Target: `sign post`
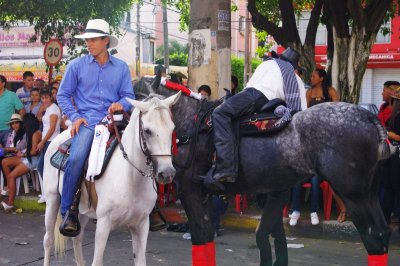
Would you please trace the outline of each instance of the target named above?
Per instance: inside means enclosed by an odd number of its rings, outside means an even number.
[[[63,52],[63,47],[61,42],[57,39],[51,39],[45,44],[44,51],[44,59],[45,61],[49,67],[49,74],[48,83],[51,83],[52,79],[52,77],[53,67],[59,63],[62,58]]]

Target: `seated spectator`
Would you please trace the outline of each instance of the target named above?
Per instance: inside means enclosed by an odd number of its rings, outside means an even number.
[[[10,120],[13,114],[17,112],[22,116],[26,113],[23,104],[15,93],[6,89],[7,80],[5,76],[0,75],[0,141],[1,141],[0,145],[5,146],[6,143],[4,141],[7,137],[10,132],[10,128],[7,124]]]
[[[44,156],[47,149],[52,140],[60,133],[60,129],[61,113],[59,107],[54,103],[50,90],[44,89],[40,92],[42,104],[42,108],[45,113],[42,117],[39,118],[43,124],[42,138],[37,147],[41,153],[38,165],[38,171],[41,179],[43,176]],[[45,202],[44,194],[43,193],[39,200],[39,204]]]
[[[12,157],[6,158],[2,161],[2,165],[5,176],[7,180],[9,197],[7,203],[3,201],[0,203],[6,212],[10,212],[14,207],[14,201],[16,193],[16,179],[21,176],[28,173],[32,170],[36,168],[39,160],[38,152],[37,147],[41,140],[41,133],[39,129],[40,124],[37,118],[32,114],[25,114],[23,121],[23,125],[25,129],[26,148],[17,151],[17,155]]]
[[[319,206],[320,185],[320,181],[318,176],[314,176],[310,179],[311,185],[311,201],[310,199],[311,205],[310,216],[312,225],[319,225],[319,218],[317,213]],[[292,213],[290,216],[290,220],[289,222],[290,226],[296,226],[297,222],[300,217],[300,200],[302,183],[298,183],[293,186],[292,191]]]
[[[8,123],[11,129],[10,133],[8,135],[4,141],[5,145],[6,146],[2,147],[4,154],[3,156],[0,156],[0,168],[2,172],[2,170],[1,163],[3,159],[8,157],[15,156],[18,150],[23,148],[26,146],[26,142],[24,138],[25,131],[22,124],[22,119],[20,115],[18,114],[13,114],[9,122]],[[9,194],[8,193],[6,186],[6,181],[5,179],[3,191],[2,189],[1,194],[1,195],[5,196]]]
[[[41,105],[40,96],[40,90],[37,88],[33,88],[30,93],[31,98],[31,102],[30,102],[25,105],[25,109],[26,113],[31,113],[35,115],[36,116],[38,116],[38,113]]]

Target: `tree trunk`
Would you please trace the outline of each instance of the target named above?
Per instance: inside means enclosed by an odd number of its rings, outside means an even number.
[[[358,103],[359,100],[362,81],[366,68],[371,48],[375,38],[376,34],[366,34],[364,28],[357,29],[355,26],[353,29],[350,38],[337,37],[335,27],[333,27],[334,45],[334,51],[332,63],[332,86],[338,90],[341,101],[353,103]]]
[[[314,70],[315,70],[316,66],[314,58],[315,58],[315,45],[312,45],[304,44],[302,52],[303,57],[302,55],[300,62],[301,66],[305,69],[305,73],[303,75],[303,79],[306,84],[311,85],[311,75]]]
[[[206,0],[200,1],[190,0],[190,7],[189,42],[190,45],[188,71],[189,75],[189,87],[196,92],[199,86],[206,84],[210,86],[212,92],[211,99],[217,99],[225,95],[224,88],[231,89],[231,65],[230,61],[231,53],[231,39],[230,8],[231,4],[230,0]]]

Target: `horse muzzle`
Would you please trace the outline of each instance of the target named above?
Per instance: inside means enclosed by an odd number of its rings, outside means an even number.
[[[172,166],[165,169],[166,170],[158,171],[156,176],[158,184],[168,184],[172,182],[176,172],[176,171]]]

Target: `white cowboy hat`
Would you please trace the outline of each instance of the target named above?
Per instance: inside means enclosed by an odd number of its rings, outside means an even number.
[[[13,122],[22,122],[22,117],[18,114],[12,114],[11,118],[9,122],[7,122],[7,124],[11,124]]]
[[[110,34],[110,29],[109,25],[105,20],[99,19],[94,19],[88,21],[84,34],[73,36],[76,38],[81,39],[96,38],[94,37],[108,36],[110,40],[109,47],[110,48],[116,47],[118,44],[118,39]]]

